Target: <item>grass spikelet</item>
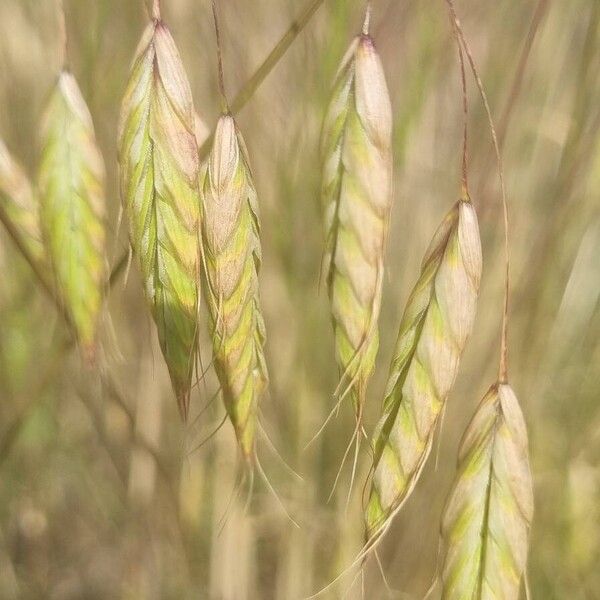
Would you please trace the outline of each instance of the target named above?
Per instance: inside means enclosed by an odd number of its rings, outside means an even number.
[[[22,168],[11,156],[3,141],[0,139],[0,202],[6,213],[21,235],[33,259],[42,262],[44,257],[44,250],[40,226],[37,200],[29,180]]]
[[[99,319],[102,303],[106,267],[105,250],[105,228],[104,163],[97,145],[91,116],[73,75],[64,69],[60,74],[45,114],[42,127],[42,155],[39,174],[40,210],[42,231],[60,298],[71,317],[78,341],[85,356],[91,361],[94,357]]]
[[[254,446],[259,399],[268,382],[267,370],[264,356],[265,330],[259,303],[258,276],[261,262],[260,229],[257,196],[244,142],[232,116],[224,115],[218,120],[213,147],[201,176],[201,191],[203,206],[202,238],[205,258],[206,298],[210,315],[214,360],[226,407],[244,457],[250,462],[254,459]]]
[[[465,598],[500,598],[504,600],[519,600],[521,580],[526,567],[529,532],[533,514],[532,478],[529,465],[527,432],[519,403],[511,387],[506,384],[496,384],[486,393],[465,433],[459,450],[458,473],[444,513],[441,532],[444,545],[444,558],[442,574],[443,589],[442,598],[449,600],[461,600]]]
[[[374,459],[370,494],[366,514],[367,536],[370,540],[384,532],[416,484],[431,449],[437,422],[457,374],[459,361],[474,320],[482,267],[481,246],[475,210],[465,193],[464,198],[455,204],[438,229],[423,260],[421,275],[410,296],[401,323],[385,397],[383,415],[374,434]]]
[[[379,343],[377,324],[380,310],[383,278],[384,251],[392,198],[391,104],[382,66],[373,41],[368,34],[368,13],[364,30],[352,43],[339,69],[322,131],[321,150],[323,167],[322,184],[322,200],[325,219],[326,243],[323,266],[329,294],[335,337],[336,357],[341,374],[338,390],[342,395],[350,393],[359,421],[368,381],[373,371]]]
[[[198,153],[195,135],[195,118],[190,86],[172,36],[160,18],[157,1],[153,9],[153,18],[142,37],[132,69],[122,107],[119,138],[119,156],[122,197],[128,217],[131,244],[139,262],[146,296],[157,327],[160,345],[168,368],[182,418],[187,421],[192,375],[196,356],[199,271],[198,228],[200,212],[198,193]]]

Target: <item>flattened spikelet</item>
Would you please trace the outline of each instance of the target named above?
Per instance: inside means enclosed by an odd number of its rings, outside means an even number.
[[[366,515],[368,538],[383,533],[415,485],[431,449],[437,421],[456,377],[459,361],[474,320],[482,267],[481,248],[476,213],[470,201],[461,200],[450,211],[438,229],[423,260],[421,275],[410,296],[401,323],[384,402],[384,413],[377,427],[374,439],[375,451],[370,495]]]
[[[139,262],[146,296],[157,327],[160,344],[170,375],[182,418],[187,420],[192,375],[196,356],[199,271],[198,226],[199,222],[198,155],[191,90],[171,34],[161,21],[155,20],[148,25],[139,46],[122,106],[119,140],[119,156],[122,197],[128,217],[131,244]]]
[[[354,40],[341,65],[323,127],[321,146],[323,168],[322,200],[325,217],[326,243],[323,272],[327,279],[335,336],[336,356],[341,375],[339,391],[343,394],[350,390],[357,414],[361,408],[368,381],[373,371],[379,342],[377,325],[381,302],[384,254],[392,196],[391,106],[382,66],[372,39],[365,33]]]
[[[201,176],[201,191],[204,211],[202,231],[207,287],[206,298],[210,315],[215,365],[226,407],[244,457],[250,461],[254,455],[254,442],[259,398],[266,386],[268,378],[264,356],[265,330],[259,303],[258,276],[261,260],[258,202],[244,142],[232,116],[221,116],[217,126],[213,148]]]
[[[459,452],[457,476],[443,516],[442,531],[445,552],[442,575],[444,600],[455,600],[492,598],[500,600],[518,600],[521,580],[526,567],[529,531],[533,514],[533,496],[526,427],[518,401],[512,389],[506,384],[497,384],[487,391],[464,435]]]
[[[62,71],[52,95],[44,119],[42,129],[43,140],[39,182],[42,231],[52,266],[58,292],[71,317],[79,343],[88,358],[93,358],[103,294],[106,267],[105,250],[105,228],[104,163],[97,146],[91,116],[72,73]]]
[[[11,156],[2,140],[0,140],[0,202],[9,217],[20,233],[31,255],[35,260],[42,261],[44,256],[44,251],[42,237],[40,229],[38,205],[29,180],[21,167]]]

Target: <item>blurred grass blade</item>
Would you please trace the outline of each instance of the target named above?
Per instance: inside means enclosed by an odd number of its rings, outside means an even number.
[[[91,115],[72,74],[64,70],[60,75],[46,111],[42,128],[43,143],[39,179],[42,230],[52,266],[58,293],[69,315],[83,353],[89,360],[93,360],[97,339],[99,317],[102,304],[102,288],[106,270],[104,217],[105,209],[104,184],[104,163],[96,143]]]
[[[520,596],[520,583],[526,568],[529,532],[533,514],[533,494],[528,452],[527,431],[518,400],[508,384],[496,384],[485,395],[464,435],[459,452],[457,477],[443,516],[442,531],[445,554],[442,574],[443,588],[442,598],[446,600],[462,600],[466,598],[501,598],[507,600],[517,600]]]
[[[252,97],[255,92],[286,52],[296,38],[303,30],[324,0],[310,0],[305,5],[303,10],[298,18],[292,22],[284,34],[250,79],[234,99],[230,108],[232,113],[234,114],[241,110]]]
[[[267,384],[268,378],[263,348],[265,341],[265,329],[259,302],[258,275],[261,262],[259,207],[245,144],[232,116],[224,115],[219,119],[212,151],[201,175],[201,192],[204,215],[202,229],[207,285],[206,298],[210,315],[215,365],[226,407],[244,457],[251,462],[254,457],[255,434],[259,399]]]
[[[437,422],[457,374],[460,358],[474,321],[482,267],[481,246],[476,213],[470,201],[465,198],[456,203],[438,229],[423,260],[421,275],[410,296],[401,323],[384,402],[384,412],[374,435],[375,450],[370,495],[366,513],[367,535],[370,540],[384,533],[396,513],[413,490],[431,449]]]
[[[0,139],[0,201],[7,216],[16,228],[27,247],[32,257],[37,261],[41,262],[44,257],[44,251],[39,220],[39,209],[35,195],[30,182],[20,165],[11,156],[3,141]]]
[[[187,420],[192,376],[196,356],[199,262],[198,235],[199,211],[198,182],[198,154],[195,136],[195,119],[190,86],[171,34],[162,21],[154,20],[148,25],[139,46],[122,106],[119,140],[119,156],[122,197],[128,217],[131,244],[139,261],[146,296],[156,323],[161,347],[170,375],[182,418]]]

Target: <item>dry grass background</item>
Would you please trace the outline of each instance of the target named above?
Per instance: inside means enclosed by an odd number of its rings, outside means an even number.
[[[325,0],[324,4],[238,118],[251,155],[262,211],[261,297],[268,335],[266,353],[272,383],[262,404],[263,424],[284,457],[304,478],[303,484],[287,473],[263,440],[258,451],[272,480],[301,528],[296,530],[261,484],[246,518],[234,508],[224,526],[220,523],[234,484],[237,455],[229,423],[202,449],[189,453],[221,420],[224,408],[215,402],[187,432],[183,432],[135,265],[125,287],[121,279],[112,289],[103,326],[102,373],[110,373],[114,386],[102,374],[85,371],[76,352],[67,349],[63,323],[3,231],[1,243],[0,336],[0,598],[138,598],[283,599],[303,597],[332,578],[360,547],[363,535],[359,493],[344,514],[347,475],[331,505],[325,502],[353,426],[351,410],[344,411],[310,450],[301,450],[330,410],[337,377],[326,292],[317,288],[323,240],[319,209],[318,135],[336,65],[362,21],[363,2]],[[600,269],[597,256],[600,248],[600,5],[594,0],[541,0],[484,2],[461,0],[456,3],[490,97],[503,148],[513,228],[512,383],[522,405],[529,430],[536,501],[529,564],[532,598],[581,600],[600,596],[600,466]],[[378,366],[367,397],[366,422],[371,430],[378,415],[399,318],[432,231],[459,193],[461,110],[457,57],[442,0],[375,0],[372,30],[386,71],[394,113],[395,197],[387,254]],[[467,347],[456,386],[449,399],[436,469],[431,459],[418,487],[388,535],[380,554],[391,586],[421,598],[434,573],[441,510],[452,480],[460,436],[496,371],[502,289],[501,217],[497,179],[484,111],[471,84],[470,171],[472,198],[479,213],[484,253],[484,274],[475,331]],[[141,0],[66,0],[71,64],[93,117],[108,173],[109,253],[112,262],[126,247],[126,230],[115,231],[119,204],[116,165],[117,116],[132,56],[146,20]],[[54,1],[2,0],[0,7],[0,135],[33,177],[39,160],[39,121],[60,65]],[[227,90],[232,96],[253,72],[303,5],[299,0],[220,1]],[[197,111],[212,127],[219,113],[213,27],[208,0],[164,0],[163,12],[178,45],[191,82]],[[385,598],[387,592],[376,567],[368,566],[367,598]],[[192,420],[217,386],[211,376],[192,396]],[[359,475],[363,481],[369,465],[365,455]],[[205,335],[202,351],[206,363],[210,352]],[[342,598],[343,586],[329,595]]]

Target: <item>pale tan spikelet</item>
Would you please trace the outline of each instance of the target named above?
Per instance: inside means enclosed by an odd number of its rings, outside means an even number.
[[[437,423],[458,371],[459,361],[474,321],[482,267],[481,246],[476,213],[470,201],[465,197],[452,208],[438,229],[423,260],[421,275],[410,296],[402,319],[384,401],[384,411],[374,436],[374,459],[370,495],[366,513],[367,535],[369,539],[384,532],[416,484],[431,449]]]
[[[378,323],[381,301],[385,244],[392,199],[392,120],[390,99],[380,59],[365,26],[365,31],[353,41],[340,67],[322,131],[321,150],[323,169],[321,194],[325,219],[326,241],[323,270],[327,280],[335,335],[336,356],[341,374],[339,393],[350,392],[358,415],[361,411],[368,381],[373,371],[379,343]]]
[[[3,141],[0,139],[0,202],[6,213],[21,235],[33,259],[42,262],[44,258],[44,249],[40,227],[38,202],[29,180],[23,169],[10,154]]]
[[[485,395],[465,433],[459,450],[458,473],[444,513],[441,533],[444,546],[444,557],[442,573],[443,590],[442,597],[447,600],[479,599],[518,600],[522,578],[526,568],[529,532],[533,515],[533,492],[528,453],[528,443],[526,427],[518,400],[508,384],[495,384]]]
[[[64,69],[60,75],[46,111],[42,128],[43,143],[39,179],[41,226],[60,298],[69,314],[82,350],[90,360],[94,358],[106,271],[105,244],[105,224],[104,163],[96,142],[92,118],[73,75]]]
[[[145,292],[157,327],[160,344],[170,375],[182,418],[187,420],[192,376],[196,358],[199,285],[199,263],[198,232],[200,213],[198,186],[198,153],[195,135],[195,120],[190,87],[174,42],[165,24],[157,18],[148,25],[139,46],[122,106],[119,139],[119,156],[122,198],[128,218],[131,244],[139,261]]]
[[[234,427],[242,453],[249,462],[254,458],[254,445],[259,399],[268,382],[267,370],[264,356],[265,330],[259,302],[258,275],[261,263],[260,228],[257,196],[244,142],[232,116],[224,115],[219,120],[211,153],[201,175],[201,190],[203,210],[202,235],[207,285],[206,298],[210,315],[215,365],[229,417]]]

